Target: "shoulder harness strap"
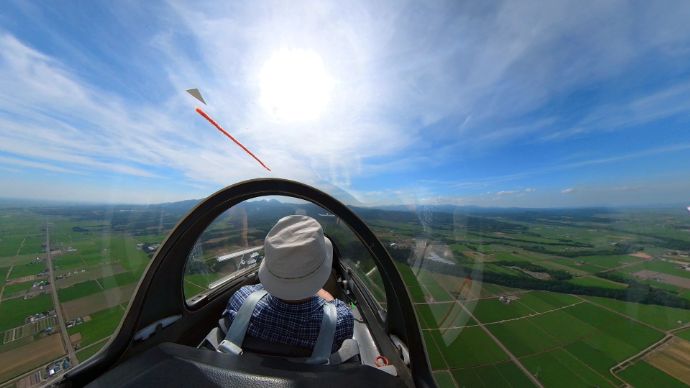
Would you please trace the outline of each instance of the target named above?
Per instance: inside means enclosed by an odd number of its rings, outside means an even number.
[[[224,340],[220,343],[218,348],[220,352],[233,354],[237,355],[242,354],[243,351],[241,347],[245,337],[248,326],[254,310],[260,300],[268,294],[265,290],[257,290],[248,296],[236,314],[231,325],[228,329]]]
[[[324,312],[318,336],[310,358],[306,360],[306,363],[313,364],[328,364],[334,340],[337,320],[337,310],[334,303],[326,302],[323,307]]]

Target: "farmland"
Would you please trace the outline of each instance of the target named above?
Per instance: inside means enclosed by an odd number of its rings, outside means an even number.
[[[690,275],[690,221],[684,214],[667,209],[641,212],[598,209],[523,210],[469,209],[415,212],[355,208],[356,212],[369,224],[389,250],[411,296],[437,383],[444,387],[535,386],[535,381],[545,386],[653,386],[683,386],[686,370],[682,365],[688,360],[677,356],[690,338]],[[158,245],[192,203],[145,207],[63,207],[3,209],[0,226],[0,330],[14,340],[0,345],[0,357],[26,353],[26,357],[2,372],[3,381],[67,355],[57,330],[45,330],[55,317],[38,317],[56,309],[50,295],[55,286],[61,314],[68,323],[67,333],[72,338],[77,362],[82,362],[103,348],[119,325],[136,286]],[[258,246],[274,221],[282,215],[293,214],[296,206],[266,200],[225,214],[205,232],[200,248],[191,255],[184,279],[185,298],[206,291],[214,281],[240,268],[238,262],[216,260],[218,256],[241,247]],[[359,275],[382,306],[387,305],[377,272],[357,241],[332,219],[318,218],[346,261],[361,269]],[[45,241],[48,231],[55,279],[49,279]],[[52,346],[42,353],[31,353],[32,347],[50,342]],[[25,321],[36,313],[41,325],[32,326]],[[306,213],[318,217],[319,209],[305,206]],[[248,220],[248,228],[241,233],[242,224]]]
[[[364,212],[364,216],[377,232],[386,230],[386,244],[395,243],[399,248],[391,252],[407,285],[417,313],[437,381],[442,386],[484,387],[501,386],[534,386],[536,381],[545,386],[651,386],[655,380],[671,387],[690,383],[685,376],[689,360],[677,356],[683,350],[661,350],[654,344],[664,344],[666,338],[690,338],[690,300],[685,281],[690,280],[690,233],[670,232],[688,228],[690,221],[682,211],[644,212],[646,226],[640,226],[640,214],[610,211],[602,210],[525,211],[513,210],[506,212],[474,210],[475,214],[424,214],[425,232],[421,231],[420,218],[398,214],[398,222],[405,225],[400,234],[383,213]],[[442,257],[451,264],[427,258],[445,251]],[[415,221],[419,226],[415,234]]]
[[[58,311],[64,318],[77,353],[74,361],[82,361],[100,349],[118,326],[136,285],[151,256],[141,249],[140,241],[133,234],[115,230],[110,225],[107,229],[99,216],[64,210],[59,214],[47,214],[54,210],[44,209],[34,212],[17,209],[3,209],[5,213],[0,227],[3,231],[3,238],[0,242],[0,276],[0,331],[7,342],[0,345],[0,357],[27,353],[26,357],[15,359],[11,368],[2,369],[2,382],[67,355],[54,315],[48,320],[40,315]],[[49,277],[47,255],[45,242],[48,235],[55,274],[53,279]],[[34,326],[24,323],[31,317],[42,322],[52,322],[51,326]],[[53,286],[61,307],[57,310],[51,297]],[[52,345],[37,353],[33,347],[45,345],[47,340]]]

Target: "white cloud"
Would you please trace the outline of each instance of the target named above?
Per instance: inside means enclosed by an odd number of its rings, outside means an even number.
[[[574,188],[566,188],[562,190],[561,191],[562,194],[568,194],[573,193],[577,190]]]
[[[207,111],[274,170],[271,176],[287,177],[312,183],[328,182],[351,190],[352,178],[447,162],[457,147],[498,144],[543,134],[559,122],[557,116],[544,117],[525,125],[511,121],[542,106],[554,96],[604,80],[651,53],[673,59],[688,48],[690,6],[680,2],[674,6],[619,1],[583,3],[576,1],[546,2],[501,2],[480,6],[451,1],[431,4],[367,2],[337,3],[270,3],[256,8],[253,3],[220,4],[171,2],[154,13],[174,27],[158,33],[153,39],[137,42],[160,58],[163,90],[174,93],[132,102],[104,84],[97,85],[81,76],[81,70],[36,49],[8,34],[0,34],[0,151],[11,155],[0,161],[7,168],[18,166],[80,174],[121,174],[157,180],[178,175],[192,187],[225,185],[247,178],[268,175],[251,159],[193,113],[192,102],[183,90],[198,86],[209,103]],[[297,124],[278,123],[257,104],[259,68],[282,46],[317,51],[335,83],[332,99],[320,121]],[[643,98],[634,98],[624,108],[608,106],[592,113],[578,126],[567,130],[584,133],[597,126],[627,125],[625,116],[640,122],[657,118],[648,112],[667,115],[687,113],[688,85],[680,85]],[[509,175],[455,184],[478,187],[545,173],[625,160],[669,150],[652,149],[635,153],[566,163]],[[498,191],[498,197],[534,192],[530,188]],[[74,46],[70,52],[89,57]],[[681,99],[680,106],[668,102]]]
[[[624,153],[598,158],[581,159],[564,163],[551,165],[544,167],[527,170],[512,174],[489,176],[480,179],[468,180],[448,180],[444,181],[434,180],[422,180],[419,182],[430,186],[445,187],[455,190],[459,190],[483,188],[493,186],[500,183],[524,180],[534,177],[562,171],[589,168],[594,166],[618,163],[619,162],[665,154],[678,153],[690,150],[690,143],[679,143],[670,146],[654,147],[633,152]],[[527,188],[525,192],[531,192],[535,188]]]
[[[13,166],[22,167],[26,167],[36,169],[44,170],[53,172],[73,174],[71,173],[77,173],[77,172],[49,164],[9,157],[0,156],[0,164],[8,164]]]
[[[299,152],[347,155],[362,160],[371,156],[388,155],[404,150],[423,152],[441,139],[447,148],[504,144],[513,139],[532,139],[534,134],[552,131],[559,117],[546,117],[527,124],[511,125],[512,120],[547,103],[552,96],[590,85],[619,73],[622,68],[647,55],[647,51],[687,44],[690,29],[679,15],[689,14],[690,7],[678,2],[676,11],[649,3],[632,5],[622,1],[589,3],[585,8],[579,1],[541,2],[498,2],[486,7],[463,5],[451,1],[432,4],[355,2],[347,3],[347,11],[343,10],[340,3],[300,3],[287,5],[276,1],[260,10],[240,5],[232,8],[204,3],[189,6],[184,3],[172,2],[173,16],[179,18],[198,44],[206,67],[194,71],[194,59],[188,60],[169,42],[161,45],[170,49],[170,77],[182,87],[190,78],[211,89],[214,99],[230,103],[234,112],[224,112],[242,127],[251,128],[266,137],[272,149],[272,139],[280,139]],[[337,82],[334,108],[319,128],[278,126],[265,120],[263,112],[252,102],[257,91],[254,85],[258,70],[271,54],[282,47],[306,48],[320,53]],[[423,127],[442,120],[447,124],[430,132]],[[664,17],[648,18],[650,11]],[[674,50],[665,50],[664,55],[675,56]],[[320,128],[328,128],[329,137],[324,136]],[[674,28],[666,27],[666,18]]]
[[[648,95],[635,97],[623,102],[615,104],[602,104],[584,117],[575,125],[567,129],[546,134],[539,139],[543,141],[563,140],[575,136],[582,136],[598,131],[611,131],[620,130],[628,127],[642,125],[653,121],[675,116],[690,114],[690,81],[657,90]]]

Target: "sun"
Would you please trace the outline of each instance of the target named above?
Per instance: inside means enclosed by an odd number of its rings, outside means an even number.
[[[330,102],[334,81],[328,73],[320,56],[315,51],[298,49],[280,49],[274,53],[263,66],[260,71],[260,91],[259,100],[262,107],[272,116],[276,119],[287,122],[300,122],[316,120],[322,115]]]

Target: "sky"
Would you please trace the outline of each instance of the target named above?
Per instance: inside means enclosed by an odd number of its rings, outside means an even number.
[[[153,203],[204,197],[225,186],[254,177],[282,177],[309,183],[359,205],[410,203],[534,207],[648,205],[690,202],[690,22],[690,1],[577,1],[407,2],[403,1],[263,2],[105,2],[4,2],[0,18],[0,197],[100,202]],[[201,107],[271,168],[269,173],[193,111],[200,104],[184,90],[198,87],[208,104]]]

